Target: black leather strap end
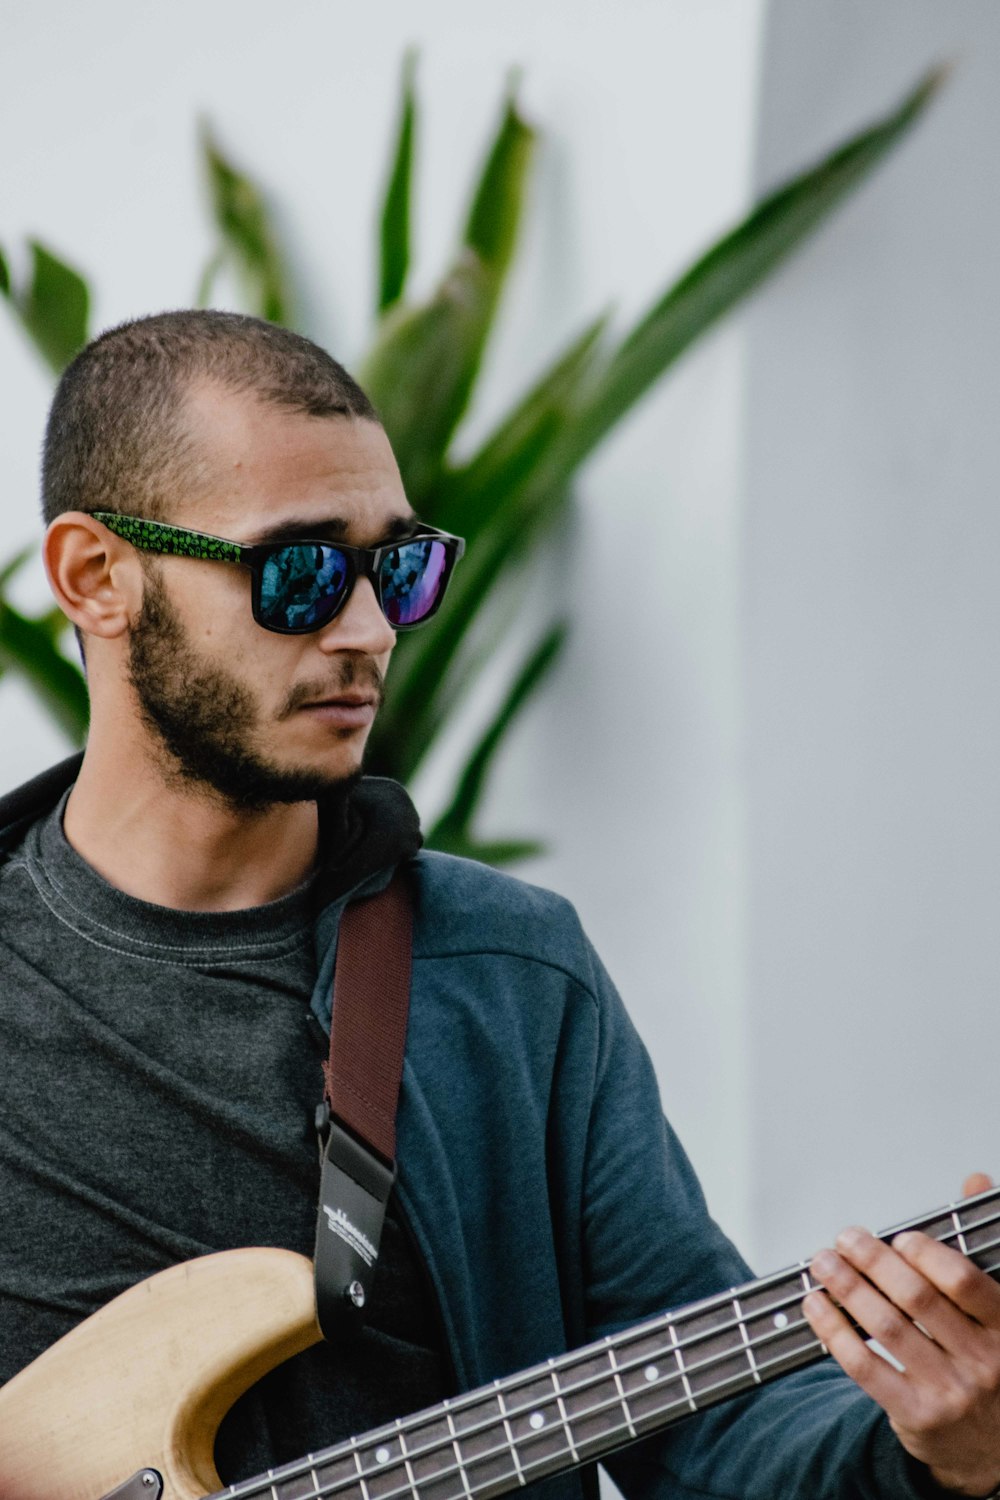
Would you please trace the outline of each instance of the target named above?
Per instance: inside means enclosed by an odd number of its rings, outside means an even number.
[[[315,1275],[318,1322],[325,1339],[354,1339],[363,1327],[373,1283],[387,1202],[395,1180],[395,1168],[357,1141],[323,1107],[317,1114],[321,1148],[321,1183],[315,1254]]]

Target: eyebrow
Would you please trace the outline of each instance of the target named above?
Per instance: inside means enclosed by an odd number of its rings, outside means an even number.
[[[351,523],[342,517],[329,517],[322,520],[310,519],[293,519],[278,523],[259,532],[253,541],[243,545],[263,545],[275,542],[287,542],[303,540],[343,540],[351,530]],[[419,533],[425,525],[416,514],[411,512],[408,516],[394,516],[371,545],[378,545],[404,540]]]

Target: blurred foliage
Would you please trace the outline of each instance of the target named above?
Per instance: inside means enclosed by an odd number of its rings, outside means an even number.
[[[453,260],[428,301],[407,301],[415,143],[419,116],[412,54],[404,63],[401,104],[379,218],[375,334],[356,372],[384,420],[412,504],[428,522],[467,537],[467,555],[455,574],[446,608],[423,631],[400,638],[393,662],[392,691],[372,734],[369,769],[409,782],[483,671],[489,644],[517,608],[516,572],[567,508],[579,465],[692,344],[763,281],[877,165],[913,125],[942,81],[940,70],[929,74],[898,107],[763,200],[656,300],[625,337],[613,338],[605,316],[589,322],[467,460],[452,460],[454,437],[470,404],[517,244],[537,138],[511,89],[471,197]],[[210,130],[202,128],[201,149],[219,245],[201,280],[199,300],[206,304],[221,268],[235,270],[247,311],[283,324],[293,321],[290,280],[265,193],[226,157]],[[550,624],[519,667],[455,781],[454,793],[427,839],[432,846],[500,863],[538,851],[538,845],[522,838],[483,843],[473,831],[488,778],[510,727],[555,662],[566,636],[566,622]],[[0,290],[30,341],[57,374],[87,339],[89,296],[85,280],[50,251],[32,241],[30,277],[18,288],[0,253]],[[72,738],[82,740],[87,722],[83,676],[59,650],[65,623],[56,611],[30,620],[2,599],[4,586],[24,560],[23,554],[0,573],[0,667],[21,671]]]

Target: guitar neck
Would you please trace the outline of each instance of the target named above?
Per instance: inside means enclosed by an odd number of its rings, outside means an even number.
[[[534,1481],[602,1457],[673,1422],[819,1359],[826,1353],[801,1312],[801,1298],[815,1286],[804,1263],[641,1324],[350,1441],[226,1489],[210,1500],[475,1500],[489,1500]],[[915,1229],[956,1248],[991,1275],[1000,1272],[1000,1189],[994,1189],[933,1214],[886,1230],[878,1237],[887,1241],[905,1229]]]

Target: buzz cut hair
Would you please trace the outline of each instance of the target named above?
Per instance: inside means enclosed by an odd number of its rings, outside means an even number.
[[[200,382],[214,383],[235,394],[247,393],[290,412],[321,418],[344,416],[379,422],[378,414],[363,391],[342,366],[309,338],[254,317],[218,310],[177,310],[149,316],[111,328],[85,347],[66,368],[57,387],[45,433],[42,468],[42,511],[46,525],[66,511],[113,511],[166,522],[185,493],[198,493],[202,458],[185,429],[184,404],[191,389]]]

